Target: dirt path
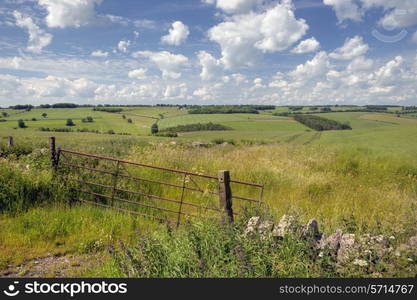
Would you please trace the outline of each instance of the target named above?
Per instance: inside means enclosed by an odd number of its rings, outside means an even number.
[[[5,270],[0,270],[0,278],[5,278],[24,277],[28,278],[45,277],[52,277],[56,278],[63,277],[78,277],[86,270],[97,264],[99,258],[89,255],[70,256],[62,255],[48,255],[48,256],[32,260],[18,266],[10,266]]]

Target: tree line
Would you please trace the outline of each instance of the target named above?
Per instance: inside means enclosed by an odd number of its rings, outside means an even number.
[[[335,130],[352,130],[351,126],[349,124],[345,124],[337,121],[324,118],[318,116],[303,114],[304,115],[299,114],[294,116],[294,119],[300,123],[301,123],[310,128],[318,131]]]

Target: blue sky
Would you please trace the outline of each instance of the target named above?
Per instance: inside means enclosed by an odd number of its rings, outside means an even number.
[[[267,104],[286,105],[345,104],[386,104],[417,105],[417,1],[413,0],[166,0],[143,1],[128,0],[3,0],[0,4],[0,106],[65,102],[96,104],[131,104],[180,103],[197,104]]]

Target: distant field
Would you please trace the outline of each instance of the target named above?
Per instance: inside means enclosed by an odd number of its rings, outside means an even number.
[[[332,131],[320,133],[314,131],[295,121],[290,117],[275,117],[271,113],[289,111],[288,107],[280,107],[275,110],[260,111],[260,114],[188,114],[186,109],[181,109],[174,107],[123,107],[123,113],[111,113],[95,111],[91,108],[61,109],[32,109],[31,111],[5,110],[9,115],[6,122],[0,122],[0,138],[12,135],[18,139],[35,141],[40,140],[46,141],[48,136],[54,135],[58,137],[62,143],[76,147],[77,144],[99,144],[103,141],[114,140],[116,145],[123,140],[121,136],[104,134],[43,132],[39,131],[39,127],[58,128],[70,128],[65,125],[67,119],[71,117],[77,126],[69,127],[75,131],[79,129],[97,130],[106,134],[110,129],[117,133],[129,134],[129,141],[134,143],[171,140],[175,138],[163,138],[150,136],[150,127],[156,122],[160,129],[171,127],[196,123],[216,123],[230,127],[232,130],[226,131],[192,132],[180,133],[177,141],[191,142],[195,141],[208,142],[216,139],[233,140],[234,142],[245,141],[281,143],[300,145],[316,144],[334,146],[341,145],[345,147],[359,147],[382,154],[398,155],[402,154],[412,158],[417,150],[417,121],[412,114],[400,118],[393,114],[361,112],[337,112],[315,115],[345,123],[349,123],[353,131]],[[28,129],[16,129],[18,119],[24,119]],[[94,123],[84,123],[80,120],[89,116],[94,118]],[[333,110],[341,110],[352,109],[356,107],[332,107]],[[303,107],[303,112],[310,111],[310,107]],[[48,114],[47,118],[41,117],[44,112]],[[127,123],[128,118],[132,119],[133,123]],[[34,117],[38,121],[30,121]],[[125,115],[126,119],[121,118]]]

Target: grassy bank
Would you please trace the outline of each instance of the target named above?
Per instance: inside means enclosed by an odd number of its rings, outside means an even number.
[[[243,218],[231,229],[212,222],[197,222],[182,227],[178,230],[145,219],[82,205],[68,206],[66,190],[49,169],[48,154],[37,153],[39,149],[28,155],[9,155],[0,162],[0,203],[2,211],[0,218],[0,269],[9,268],[48,255],[85,255],[100,262],[76,274],[82,276],[202,277],[266,277],[287,276],[294,277],[369,276],[364,270],[337,271],[313,257],[307,245],[290,237],[278,249],[267,242],[260,244],[255,241],[242,239]],[[131,150],[120,151],[116,143],[115,152],[108,154],[146,163],[216,175],[218,170],[229,169],[234,179],[266,184],[264,196],[271,219],[276,220],[284,214],[296,215],[302,223],[314,217],[320,222],[322,232],[330,233],[339,228],[346,232],[360,234],[366,233],[394,235],[399,243],[416,234],[417,216],[417,162],[402,156],[379,155],[370,150],[356,147],[339,147],[279,145],[215,145],[208,148],[193,148],[186,144],[157,143],[149,146],[131,145]],[[160,172],[142,169],[137,172],[142,176],[169,182],[177,179]],[[398,270],[385,271],[382,276],[415,276],[398,264]],[[234,187],[233,194],[258,197],[258,191]],[[154,188],[153,192],[163,196],[175,196],[169,189]],[[233,205],[240,206],[237,199]]]

